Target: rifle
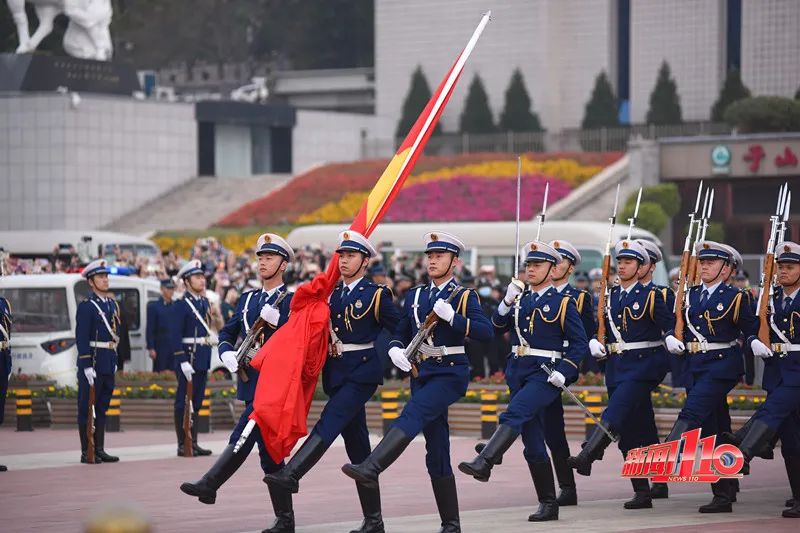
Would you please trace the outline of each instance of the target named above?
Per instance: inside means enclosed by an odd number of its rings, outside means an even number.
[[[538,222],[536,238],[537,243],[540,239],[541,230],[545,220],[549,191],[549,180],[546,184],[543,201],[543,205],[542,210],[538,217]]]
[[[96,463],[95,450],[95,420],[96,414],[95,410],[96,394],[96,390],[94,384],[89,384],[88,407],[88,418],[86,430],[87,444],[87,454],[86,452],[87,463],[92,464]],[[97,348],[95,347],[92,359],[93,367],[96,359],[96,354]],[[99,338],[97,332],[96,334],[95,344]]]
[[[691,255],[696,252],[690,252],[691,242],[691,238],[695,222],[695,217],[699,208],[702,192],[703,182],[701,181],[698,189],[694,211],[689,214],[690,221],[685,240],[683,251],[681,257],[679,280],[674,309],[675,321],[674,335],[676,339],[682,342],[684,334],[685,320],[684,314],[685,302],[688,286],[688,272]]]
[[[267,324],[263,319],[259,316],[253,324],[237,350],[236,357],[238,365],[237,374],[244,384],[250,380],[246,370],[255,354],[254,346],[257,338]],[[288,290],[281,293],[273,305],[276,309],[288,294]],[[247,312],[246,308],[243,312]]]
[[[187,379],[183,418],[184,444],[183,457],[193,457],[193,444],[192,429],[193,419],[192,421],[193,409],[192,401],[193,395],[193,379]],[[193,363],[197,344],[193,343],[191,352],[189,356],[189,362]],[[195,339],[197,335],[197,331],[195,327]]]
[[[641,186],[638,192],[634,213],[632,217],[628,219],[629,225],[627,239],[630,240],[632,235],[632,230],[638,217],[643,188]]]
[[[759,322],[758,337],[761,342],[768,346],[770,345],[770,330],[768,313],[769,303],[773,294],[774,258],[776,239],[784,215],[788,215],[787,202],[788,187],[786,184],[779,189],[778,202],[775,214],[770,217],[771,224],[770,235],[764,260],[764,264],[760,282],[760,291],[757,310]]]
[[[525,283],[517,278],[516,276],[520,266],[520,219],[521,209],[520,205],[521,197],[521,156],[518,156],[517,188],[516,205],[516,225],[515,248],[515,260],[514,267],[515,271],[512,277],[511,282],[515,284],[521,291],[525,289]]]
[[[610,291],[608,285],[608,277],[610,269],[612,239],[616,221],[620,188],[620,184],[618,184],[616,192],[614,207],[610,220],[609,236],[606,244],[602,266],[602,276],[597,309],[597,318],[598,322],[597,339],[601,344],[605,344],[606,338],[606,326],[605,317]]]
[[[419,361],[419,353],[423,343],[432,333],[439,321],[439,318],[433,310],[428,315],[416,334],[412,339],[405,351],[406,356],[412,364],[411,373],[414,378],[419,376],[417,365]],[[456,286],[445,301],[450,304],[457,293],[460,294],[462,287]]]
[[[704,204],[704,212],[701,220],[698,225],[695,244],[695,248],[693,252],[693,263],[690,263],[690,275],[689,280],[693,286],[700,284],[700,271],[697,256],[697,248],[696,244],[705,240],[714,201],[714,189],[707,189],[706,198],[707,203]]]

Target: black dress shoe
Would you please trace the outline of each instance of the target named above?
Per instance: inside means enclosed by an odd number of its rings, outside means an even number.
[[[702,506],[698,509],[700,513],[727,513],[732,512],[732,505],[730,499],[725,497],[714,496],[712,500],[709,504]]]
[[[635,493],[633,498],[631,500],[627,501],[623,504],[624,509],[632,510],[639,509],[649,509],[653,507],[652,502],[651,496],[647,494],[639,493]]]
[[[197,497],[201,503],[208,504],[214,504],[216,499],[217,490],[235,473],[244,462],[247,456],[245,453],[233,453],[234,445],[228,445],[223,451],[215,463],[201,479],[195,482],[185,482],[180,486],[180,490],[189,495]]]
[[[8,470],[6,466],[4,465],[0,465],[0,472],[4,472]]]
[[[297,452],[292,457],[286,465],[279,471],[265,475],[263,481],[268,484],[273,484],[283,488],[292,493],[297,493],[299,490],[299,481],[321,458],[329,446],[316,432],[312,432]]]
[[[462,472],[473,477],[479,481],[486,482],[489,480],[492,468],[496,464],[501,461],[503,455],[518,437],[519,432],[507,425],[501,424],[497,428],[489,440],[475,459],[469,462],[463,462],[458,465],[458,469]]]
[[[400,428],[392,427],[365,460],[359,465],[348,464],[342,465],[342,471],[349,477],[369,488],[378,488],[378,475],[395,461],[412,441]]]

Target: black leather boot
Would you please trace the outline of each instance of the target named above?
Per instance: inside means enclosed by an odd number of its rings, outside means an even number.
[[[666,499],[669,497],[668,484],[666,483],[652,483],[650,489],[650,493],[651,499]]]
[[[192,446],[193,452],[195,456],[207,456],[212,454],[212,450],[201,448],[198,444],[198,420],[199,416],[196,412],[192,416],[192,426],[191,430],[192,436]]]
[[[247,453],[233,453],[234,445],[228,445],[206,474],[204,474],[200,480],[193,483],[187,482],[181,484],[180,490],[188,495],[197,497],[199,501],[205,504],[215,504],[217,490],[236,472],[246,459]]]
[[[351,530],[350,533],[384,533],[385,530],[381,512],[381,507],[380,492],[379,488],[374,489],[368,488],[356,482],[356,486],[360,502],[364,519],[359,529]]]
[[[86,464],[100,464],[103,460],[97,456],[95,451],[95,459],[94,463],[89,463],[87,455],[88,445],[88,437],[86,433],[87,425],[85,424],[79,424],[78,427],[81,446],[81,453],[80,462]]]
[[[795,456],[791,457],[785,457],[784,460],[791,490],[794,497],[786,502],[786,506],[790,508],[783,511],[781,516],[789,518],[800,518],[800,456]]]
[[[486,443],[480,442],[475,445],[474,450],[479,454],[485,449],[486,445]],[[494,464],[497,465],[501,465],[502,463],[502,457]]]
[[[183,415],[182,411],[174,411],[174,423],[177,439],[177,457],[184,457],[184,448],[185,434],[183,426]]]
[[[97,425],[95,432],[95,456],[100,459],[104,463],[111,463],[119,461],[119,457],[110,455],[104,450],[105,424],[102,425]]]
[[[741,451],[744,457],[745,463],[742,469],[742,473],[746,475],[749,474],[749,463],[757,454],[766,445],[772,440],[776,432],[760,420],[754,420],[749,430],[744,437],[738,447]]]
[[[437,507],[441,521],[441,528],[438,533],[461,533],[458,501],[456,485],[454,475],[443,478],[432,479],[431,482]]]
[[[0,472],[5,472],[9,469],[4,465],[0,465]]]
[[[402,453],[412,440],[400,428],[392,427],[378,444],[365,461],[358,465],[348,464],[343,465],[342,471],[349,477],[369,488],[378,488],[378,475],[392,464]]]
[[[528,516],[528,521],[534,522],[558,520],[559,506],[555,494],[555,485],[552,467],[549,461],[545,462],[533,463],[528,463],[529,470],[531,474],[539,503],[538,511]]]
[[[755,420],[751,417],[740,429],[733,433],[727,432],[720,435],[718,439],[720,443],[725,443],[732,444],[739,447],[753,426]],[[775,432],[772,437],[763,441],[760,446],[752,450],[753,457],[758,457],[766,460],[770,460],[774,459],[774,449],[777,444],[778,436]]]
[[[678,440],[678,441],[682,438],[682,434],[690,429],[690,424],[686,420],[678,418],[673,425],[673,426],[668,435],[664,440],[664,442],[670,442],[668,441]]]
[[[279,486],[268,484],[268,489],[274,512],[276,518],[272,526],[263,530],[262,533],[294,533],[295,529],[295,524],[292,501],[292,496],[289,491]]]
[[[727,479],[721,479],[717,482],[711,484],[713,496],[712,500],[709,504],[702,506],[698,509],[700,513],[727,513],[732,512],[731,487],[729,484]]]
[[[507,425],[501,424],[497,428],[492,436],[478,456],[472,462],[462,462],[458,465],[458,469],[464,473],[470,475],[479,481],[486,482],[489,480],[492,468],[514,442],[519,434],[518,432]]]
[[[267,475],[263,479],[265,483],[277,485],[293,493],[299,492],[299,480],[318,462],[329,447],[317,433],[312,432],[297,452],[281,470]]]
[[[560,490],[557,500],[559,507],[564,506],[572,506],[577,505],[577,495],[575,479],[572,469],[567,463],[569,453],[568,449],[563,452],[558,454],[553,454],[552,459],[553,465]]]
[[[629,510],[638,509],[648,509],[653,507],[650,492],[649,480],[643,478],[631,478],[631,483],[634,490],[634,498],[625,502],[623,506],[624,508]]]
[[[591,467],[592,463],[605,449],[613,440],[602,430],[597,428],[587,442],[578,455],[567,459],[567,464],[581,475],[588,476],[591,474]]]

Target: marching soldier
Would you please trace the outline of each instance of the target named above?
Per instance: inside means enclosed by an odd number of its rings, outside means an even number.
[[[475,291],[458,286],[454,280],[453,273],[464,245],[457,237],[443,232],[435,232],[426,234],[427,272],[432,282],[427,286],[419,286],[410,290],[406,297],[402,317],[390,346],[389,355],[393,363],[405,373],[413,368],[404,350],[413,339],[431,312],[437,317],[436,327],[420,348],[419,376],[411,381],[411,397],[400,416],[369,456],[359,464],[347,464],[342,467],[343,472],[364,486],[374,489],[378,488],[378,476],[396,460],[416,435],[422,432],[426,440],[426,463],[442,525],[441,533],[461,532],[456,486],[450,461],[449,446],[448,407],[466,394],[469,380],[469,365],[464,346],[465,337],[488,341],[492,336],[492,326],[483,312]]]
[[[622,240],[615,245],[615,254],[620,284],[611,289],[606,316],[606,329],[611,332],[612,342],[604,347],[596,338],[589,341],[592,356],[599,358],[608,357],[606,364],[606,382],[610,401],[602,416],[610,431],[620,436],[619,447],[624,457],[630,449],[659,442],[650,393],[660,384],[668,369],[667,357],[663,347],[662,334],[667,332],[666,343],[678,342],[671,334],[674,324],[673,315],[667,308],[665,299],[657,288],[643,286],[638,280],[651,268],[648,250],[636,241]],[[590,475],[592,462],[599,459],[612,439],[598,427],[578,455],[568,460],[580,475]],[[648,479],[631,478],[635,496],[624,504],[624,509],[640,509],[653,507]]]
[[[777,435],[781,440],[781,448],[792,493],[792,499],[786,502],[789,508],[783,511],[782,516],[790,518],[800,518],[800,300],[800,245],[793,242],[782,242],[776,246],[777,277],[779,286],[775,289],[771,304],[770,322],[772,350],[753,350],[756,356],[763,358],[765,365],[763,385],[768,392],[766,401],[746,424],[734,436],[726,435],[728,441],[735,443],[741,450],[747,463],[755,456],[760,456],[760,451]]]
[[[11,305],[6,298],[0,296],[0,426],[3,423],[5,403],[8,386],[8,381],[12,368],[12,362],[10,350],[10,336],[12,324]],[[6,471],[7,467],[4,465],[0,465],[0,472]],[[0,261],[4,261],[1,256]]]
[[[393,333],[400,320],[399,312],[393,303],[393,295],[389,289],[368,280],[364,275],[370,258],[377,256],[377,251],[365,237],[353,230],[340,233],[337,251],[339,255],[339,270],[344,282],[337,286],[330,297],[331,331],[330,356],[323,369],[323,388],[329,399],[318,421],[305,442],[281,471],[266,475],[265,480],[270,487],[276,486],[294,493],[299,491],[299,481],[320,459],[339,434],[343,436],[348,457],[353,464],[359,464],[366,460],[370,452],[369,433],[367,428],[365,403],[370,400],[383,380],[383,365],[373,343],[384,328]],[[379,488],[355,483],[364,516],[363,524],[355,533],[382,533],[384,529]]]
[[[459,463],[459,470],[483,482],[488,482],[492,469],[521,433],[524,445],[524,453],[540,504],[537,512],[529,516],[528,521],[544,521],[557,520],[559,505],[556,498],[553,472],[545,445],[544,413],[553,408],[554,402],[561,401],[561,387],[577,379],[579,364],[588,352],[586,335],[573,297],[559,292],[552,286],[551,275],[562,259],[561,253],[546,243],[533,241],[525,245],[525,270],[530,290],[523,291],[513,282],[508,285],[505,297],[492,317],[492,322],[498,332],[512,331],[512,349],[506,369],[506,379],[511,392],[511,402],[500,418],[500,424],[474,461]],[[542,367],[543,363],[553,368],[550,376]],[[568,255],[572,252],[567,248],[562,248]]]
[[[78,415],[77,419],[81,445],[81,463],[88,463],[87,451],[88,445],[87,424],[95,424],[94,437],[95,463],[120,461],[118,457],[112,456],[105,452],[104,445],[106,414],[113,394],[117,364],[117,354],[116,350],[119,338],[117,333],[120,323],[120,310],[118,304],[109,291],[109,272],[105,259],[100,259],[87,264],[82,273],[92,291],[89,298],[78,304],[76,315],[76,343],[78,350],[77,367],[78,389]],[[89,420],[89,389],[92,384],[95,388],[94,420]]]
[[[258,260],[258,272],[263,288],[246,292],[240,297],[236,310],[219,333],[219,348],[222,360],[231,374],[237,374],[239,366],[235,348],[238,339],[248,334],[260,316],[266,323],[258,335],[258,346],[263,345],[279,327],[288,320],[292,295],[283,282],[283,274],[295,257],[291,246],[277,234],[265,233],[258,238],[255,249]],[[237,398],[245,403],[245,408],[229,439],[229,443],[216,462],[200,480],[193,483],[183,483],[180,488],[184,493],[198,497],[199,501],[206,504],[215,504],[217,491],[242,465],[254,446],[258,444],[261,467],[265,474],[275,473],[280,467],[269,456],[259,431],[252,432],[236,454],[233,450],[253,410],[252,404],[259,373],[251,367],[245,365],[246,381],[238,373],[237,382]],[[266,532],[277,533],[294,531],[294,514],[290,492],[279,487],[270,485],[269,492],[276,518],[275,523]]]
[[[184,448],[185,435],[183,422],[186,397],[187,381],[191,379],[193,386],[193,396],[191,400],[191,431],[193,456],[211,455],[211,450],[201,448],[197,442],[197,406],[202,405],[213,346],[217,344],[218,338],[208,325],[210,304],[205,295],[206,281],[200,260],[192,259],[178,271],[178,277],[184,281],[185,295],[174,306],[173,350],[175,361],[175,370],[178,382],[174,406],[174,420],[178,443],[177,456],[184,456]]]
[[[667,348],[671,353],[679,356],[688,351],[688,369],[691,373],[693,383],[680,413],[666,441],[679,440],[684,432],[702,426],[704,436],[720,433],[720,406],[743,373],[742,351],[737,340],[741,334],[746,338],[746,342],[757,356],[769,353],[769,349],[755,337],[757,321],[742,292],[722,282],[730,275],[733,257],[727,248],[713,241],[701,241],[696,244],[701,283],[689,290],[684,337],[688,343],[667,341]],[[710,503],[699,508],[700,513],[731,512],[736,488],[727,478],[712,484],[713,499]]]
[[[173,299],[175,284],[171,278],[161,280],[161,299],[147,303],[147,319],[146,342],[149,355],[153,362],[153,372],[160,372],[166,370],[171,370],[175,368],[173,349],[173,326],[172,321],[174,317],[172,311],[174,306]]]

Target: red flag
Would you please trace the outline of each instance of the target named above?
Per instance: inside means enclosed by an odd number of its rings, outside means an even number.
[[[291,302],[291,314],[288,322],[275,332],[252,360],[251,366],[260,372],[256,388],[251,417],[258,425],[270,456],[277,464],[289,455],[297,441],[307,433],[306,419],[317,383],[318,376],[325,362],[329,337],[329,314],[328,299],[338,279],[338,255],[334,255],[326,271],[316,276],[313,281],[298,288]],[[350,228],[367,236],[371,234],[387,210],[420,156],[444,109],[467,60],[489,19],[490,13],[486,13],[468,43],[434,93],[359,211]]]

